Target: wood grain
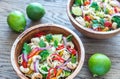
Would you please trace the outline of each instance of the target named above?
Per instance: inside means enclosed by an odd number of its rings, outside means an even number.
[[[66,8],[67,0],[0,0],[0,79],[20,79],[16,74],[13,69],[10,60],[10,53],[11,47],[14,41],[19,34],[17,34],[11,31],[8,26],[6,20],[7,16],[11,11],[18,10],[24,13],[25,15],[25,9],[28,4],[32,2],[40,2],[44,6],[46,10],[46,15],[40,20],[42,21],[35,22],[31,22],[26,15],[27,21],[27,28],[34,25],[41,23],[54,23],[58,24],[63,25],[71,29],[77,33],[82,40],[85,47],[86,52],[86,56],[84,65],[81,71],[75,78],[76,79],[120,79],[120,34],[110,39],[104,40],[97,40],[89,38],[86,37],[80,34],[71,24],[67,16],[66,12]],[[100,52],[105,54],[110,57],[110,58],[112,62],[112,67],[110,71],[104,76],[96,78],[93,78],[89,72],[87,65],[88,58],[95,52]]]

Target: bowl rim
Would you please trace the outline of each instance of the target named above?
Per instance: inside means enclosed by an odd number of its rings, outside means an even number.
[[[84,63],[85,56],[85,52],[83,44],[81,40],[76,33],[71,30],[68,28],[61,25],[53,24],[39,24],[34,26],[29,28],[19,35],[14,42],[12,47],[11,50],[11,63],[13,68],[17,74],[21,79],[25,79],[25,78],[24,74],[20,71],[16,64],[17,64],[19,63],[16,63],[15,58],[15,50],[19,41],[23,38],[21,37],[25,37],[23,36],[25,35],[31,31],[37,28],[43,27],[52,26],[64,29],[65,30],[72,34],[78,42],[80,46],[81,54],[80,60],[77,67],[71,75],[66,78],[67,79],[72,79],[78,74],[82,67]],[[28,79],[27,76],[26,79]]]
[[[87,28],[81,25],[79,25],[81,24],[77,22],[70,12],[70,7],[71,9],[70,5],[71,1],[75,1],[73,0],[68,0],[67,7],[67,14],[70,19],[78,26],[83,30],[90,32],[88,33],[99,34],[103,35],[106,34],[110,34],[118,32],[120,33],[120,28],[117,28],[117,29],[105,32],[94,31],[94,30]]]

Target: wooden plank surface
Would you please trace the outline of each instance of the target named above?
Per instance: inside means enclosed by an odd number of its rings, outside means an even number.
[[[77,79],[120,79],[120,34],[110,39],[104,40],[98,40],[92,39],[85,37],[78,32],[71,24],[67,16],[66,12],[66,8],[67,0],[0,0],[0,79],[19,79],[19,78],[14,71],[11,65],[10,58],[10,53],[11,47],[14,41],[19,34],[17,34],[11,31],[8,26],[6,20],[7,16],[11,11],[18,10],[24,13],[25,15],[25,9],[28,4],[32,2],[40,2],[44,6],[46,10],[46,14],[42,19],[41,21],[35,22],[31,22],[26,15],[27,21],[27,27],[32,27],[30,26],[35,25],[41,23],[54,23],[62,25],[71,29],[77,33],[83,42],[84,46],[85,46],[86,56],[84,65],[82,69],[79,74],[74,78]],[[110,71],[104,76],[95,78],[91,77],[93,76],[89,73],[87,65],[88,58],[95,52],[100,52],[105,54],[110,57],[110,58],[112,62],[112,67]]]

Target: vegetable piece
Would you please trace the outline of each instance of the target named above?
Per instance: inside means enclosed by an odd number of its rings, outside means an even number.
[[[66,71],[65,69],[64,73],[65,77],[67,77],[72,73],[70,71]]]
[[[22,65],[24,68],[27,68],[27,63],[28,62],[24,61],[23,60]]]
[[[47,34],[46,37],[45,37],[48,42],[49,42],[53,39],[52,34]]]
[[[39,64],[39,60],[36,60],[34,63],[34,72],[40,73],[39,72],[38,68]]]
[[[73,36],[72,35],[68,35],[70,36],[67,36],[67,40],[68,42],[71,41]]]
[[[62,45],[59,45],[56,49],[56,50],[60,50],[64,48],[64,47],[63,43]]]
[[[112,21],[117,23],[117,28],[120,28],[120,16],[115,15],[115,16],[112,17]]]
[[[83,18],[87,21],[90,22],[91,20],[90,16],[88,15],[87,15]]]
[[[96,11],[99,11],[100,9],[99,4],[98,6],[97,2],[92,2],[91,6],[93,9],[94,7]]]
[[[105,21],[104,26],[107,27],[111,28],[112,27],[112,23],[109,21]]]
[[[48,74],[46,79],[51,79],[51,77],[55,77],[57,73],[57,69],[55,68],[51,68],[48,70]]]
[[[62,38],[63,35],[61,34],[57,34],[53,35],[53,41],[55,41],[56,40],[59,44],[61,42]]]
[[[34,56],[35,55],[37,55],[42,51],[38,49],[40,48],[35,48],[29,53],[28,58],[28,59]]]
[[[48,72],[48,70],[46,66],[43,66],[41,69],[46,72]]]
[[[54,47],[58,47],[58,41],[56,39],[54,42]]]
[[[118,11],[118,7],[115,6],[114,9],[115,13],[116,13],[120,12]]]
[[[84,2],[84,6],[86,6],[90,4],[90,2],[91,1],[87,0]]]
[[[105,20],[101,18],[99,21],[101,25],[104,25]]]
[[[98,20],[92,20],[93,24],[98,24]]]
[[[82,15],[82,11],[80,7],[78,6],[73,6],[72,9],[72,13],[77,16],[81,16]]]
[[[83,5],[84,1],[83,3],[83,0],[75,0],[75,4],[77,5],[81,5],[79,6]]]
[[[106,7],[104,11],[106,15],[107,14],[109,13],[109,9],[107,8]]]
[[[63,69],[59,69],[57,72],[56,77],[60,75],[62,73]]]
[[[72,63],[76,63],[77,59],[76,56],[72,55],[71,60]]]
[[[68,46],[67,48],[72,55],[76,55],[77,51],[73,48],[73,49]]]
[[[41,58],[41,62],[42,61],[46,60],[49,55],[49,52],[47,50],[43,50],[43,52],[42,50],[40,54]]]
[[[23,53],[25,54],[29,54],[31,50],[31,47],[26,43],[24,43],[23,48]]]
[[[34,37],[42,37],[40,36],[44,35],[46,34],[44,32],[40,32],[36,34],[35,33]]]
[[[53,54],[51,55],[55,57],[51,59],[53,60],[57,60],[61,62],[62,63],[64,63],[65,60],[61,57],[59,57],[61,56],[57,54]]]
[[[39,43],[39,46],[42,47],[46,47],[46,43],[41,39]]]

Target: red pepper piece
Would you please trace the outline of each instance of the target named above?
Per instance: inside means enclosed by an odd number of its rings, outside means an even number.
[[[30,53],[29,52],[28,59],[32,57],[38,53],[38,50],[40,52],[39,48],[37,48],[33,49]]]
[[[106,21],[104,24],[105,27],[107,27],[111,28],[112,27],[112,23],[110,21]]]
[[[27,68],[27,62],[23,61],[22,64],[23,67],[26,68]]]
[[[69,47],[66,48],[73,54],[71,55],[76,55],[77,52],[74,48],[72,49]]]
[[[51,68],[48,70],[48,74],[47,76],[46,79],[51,79],[51,76],[55,77],[57,73],[57,69],[56,68]],[[52,71],[53,71],[53,72]],[[52,72],[52,73],[51,72]]]
[[[57,54],[53,54],[51,55],[56,57],[52,58],[52,60],[57,60],[63,63],[64,63],[65,60]]]
[[[87,15],[83,18],[87,21],[90,22],[91,20],[90,16]]]
[[[44,32],[40,32],[36,34],[35,33],[34,37],[42,37],[40,36],[44,35],[46,34]]]
[[[60,50],[64,48],[64,45],[59,45],[56,49],[56,50]]]

